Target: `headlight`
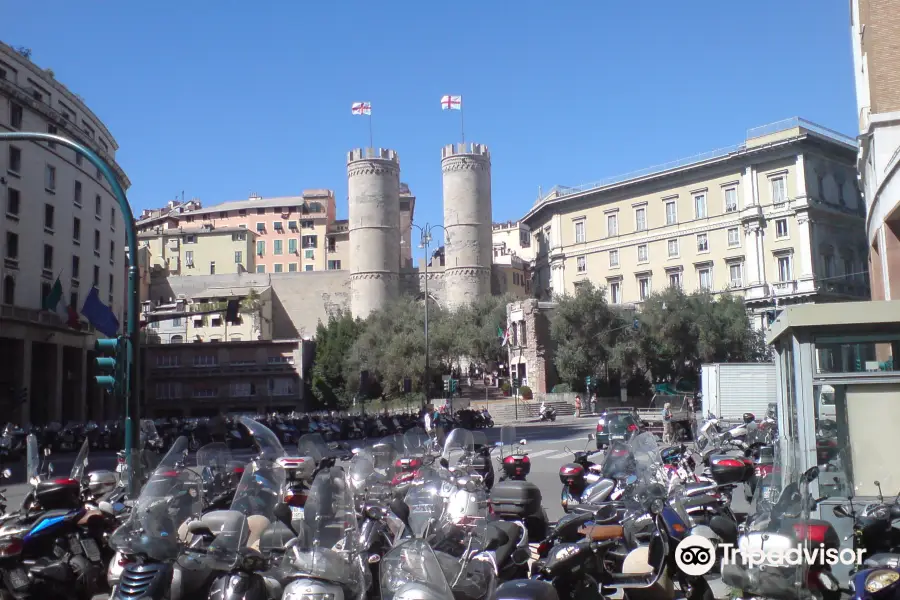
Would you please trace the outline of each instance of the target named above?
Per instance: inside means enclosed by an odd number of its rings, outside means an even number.
[[[871,573],[866,579],[865,588],[868,593],[875,593],[883,589],[896,583],[900,578],[900,573],[890,570],[878,570]]]

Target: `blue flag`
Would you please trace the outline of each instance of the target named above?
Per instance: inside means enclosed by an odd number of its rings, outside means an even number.
[[[92,326],[108,337],[114,337],[118,334],[119,322],[111,308],[102,303],[98,297],[98,291],[95,286],[88,294],[81,310],[81,314],[86,317]]]

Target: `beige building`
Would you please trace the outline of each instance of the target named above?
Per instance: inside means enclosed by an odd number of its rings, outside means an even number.
[[[243,227],[215,227],[212,223],[198,229],[168,228],[159,227],[138,234],[139,246],[147,249],[151,278],[170,275],[181,276],[252,273],[256,271],[256,232]]]
[[[125,231],[118,205],[101,173],[75,152],[58,144],[0,143],[0,255],[0,365],[0,404],[9,420],[36,423],[88,418],[101,419],[118,411],[94,383],[94,331],[85,324],[80,330],[71,329],[57,313],[40,310],[58,276],[63,290],[63,300],[56,309],[72,304],[79,312],[91,287],[98,288],[99,299],[110,307],[124,326],[125,267]],[[28,50],[15,50],[0,41],[0,130],[57,134],[78,141],[106,160],[126,190],[131,184],[114,157],[119,146],[106,127],[82,99],[57,80],[51,70],[42,68],[31,62]]]
[[[539,298],[548,300],[559,294],[572,293],[582,281],[607,287],[610,303],[638,305],[654,291],[675,285],[689,291],[730,292],[743,295],[758,327],[764,327],[777,308],[788,304],[859,299],[868,296],[863,206],[853,183],[855,152],[853,139],[797,118],[749,130],[745,141],[736,146],[580,188],[558,188],[540,199],[521,220],[532,230],[535,253],[532,287]]]
[[[162,344],[147,347],[144,370],[145,409],[147,417],[190,416],[211,416],[216,414],[234,412],[265,412],[303,410],[303,374],[309,367],[313,354],[313,345],[297,338],[273,341],[216,341],[199,344]]]
[[[503,223],[493,223],[492,228],[492,236],[494,257],[503,256],[512,254],[526,261],[531,261],[534,257],[534,248],[531,243],[532,234],[530,229],[521,221],[508,221]]]
[[[859,123],[859,149],[857,166],[866,206],[866,223],[872,300],[900,300],[900,61],[900,3],[895,0],[851,0],[851,30]]]

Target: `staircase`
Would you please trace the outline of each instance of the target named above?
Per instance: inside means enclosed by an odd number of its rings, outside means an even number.
[[[517,403],[510,399],[507,399],[503,402],[490,403],[489,409],[496,424],[511,423],[518,421],[524,421],[535,420],[539,418],[540,402],[524,400],[519,399]],[[550,402],[545,404],[556,409],[558,417],[574,415],[575,410],[574,406],[566,402]]]

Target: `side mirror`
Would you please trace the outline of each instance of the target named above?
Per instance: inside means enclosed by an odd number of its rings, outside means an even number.
[[[439,464],[444,468],[449,468],[449,460],[446,458],[441,458]]]
[[[2,471],[2,477],[6,479],[10,478],[12,474],[12,473],[11,469],[7,468]]]
[[[527,440],[523,438],[523,439],[520,440],[519,444],[521,445],[525,445],[527,444]]]
[[[102,512],[107,515],[114,516],[115,512],[113,505],[107,501],[100,501],[98,504],[98,510]]]
[[[588,441],[592,441],[596,438],[595,437],[593,433],[589,433],[587,437]]]
[[[833,514],[837,517],[843,518],[847,518],[851,516],[843,505],[838,505],[833,507]]]
[[[289,506],[282,502],[278,502],[273,509],[273,514],[281,523],[285,524],[289,527],[291,526],[292,516],[292,512]]]
[[[818,466],[813,466],[805,472],[803,476],[805,481],[808,483],[810,483],[819,477],[819,470]]]

